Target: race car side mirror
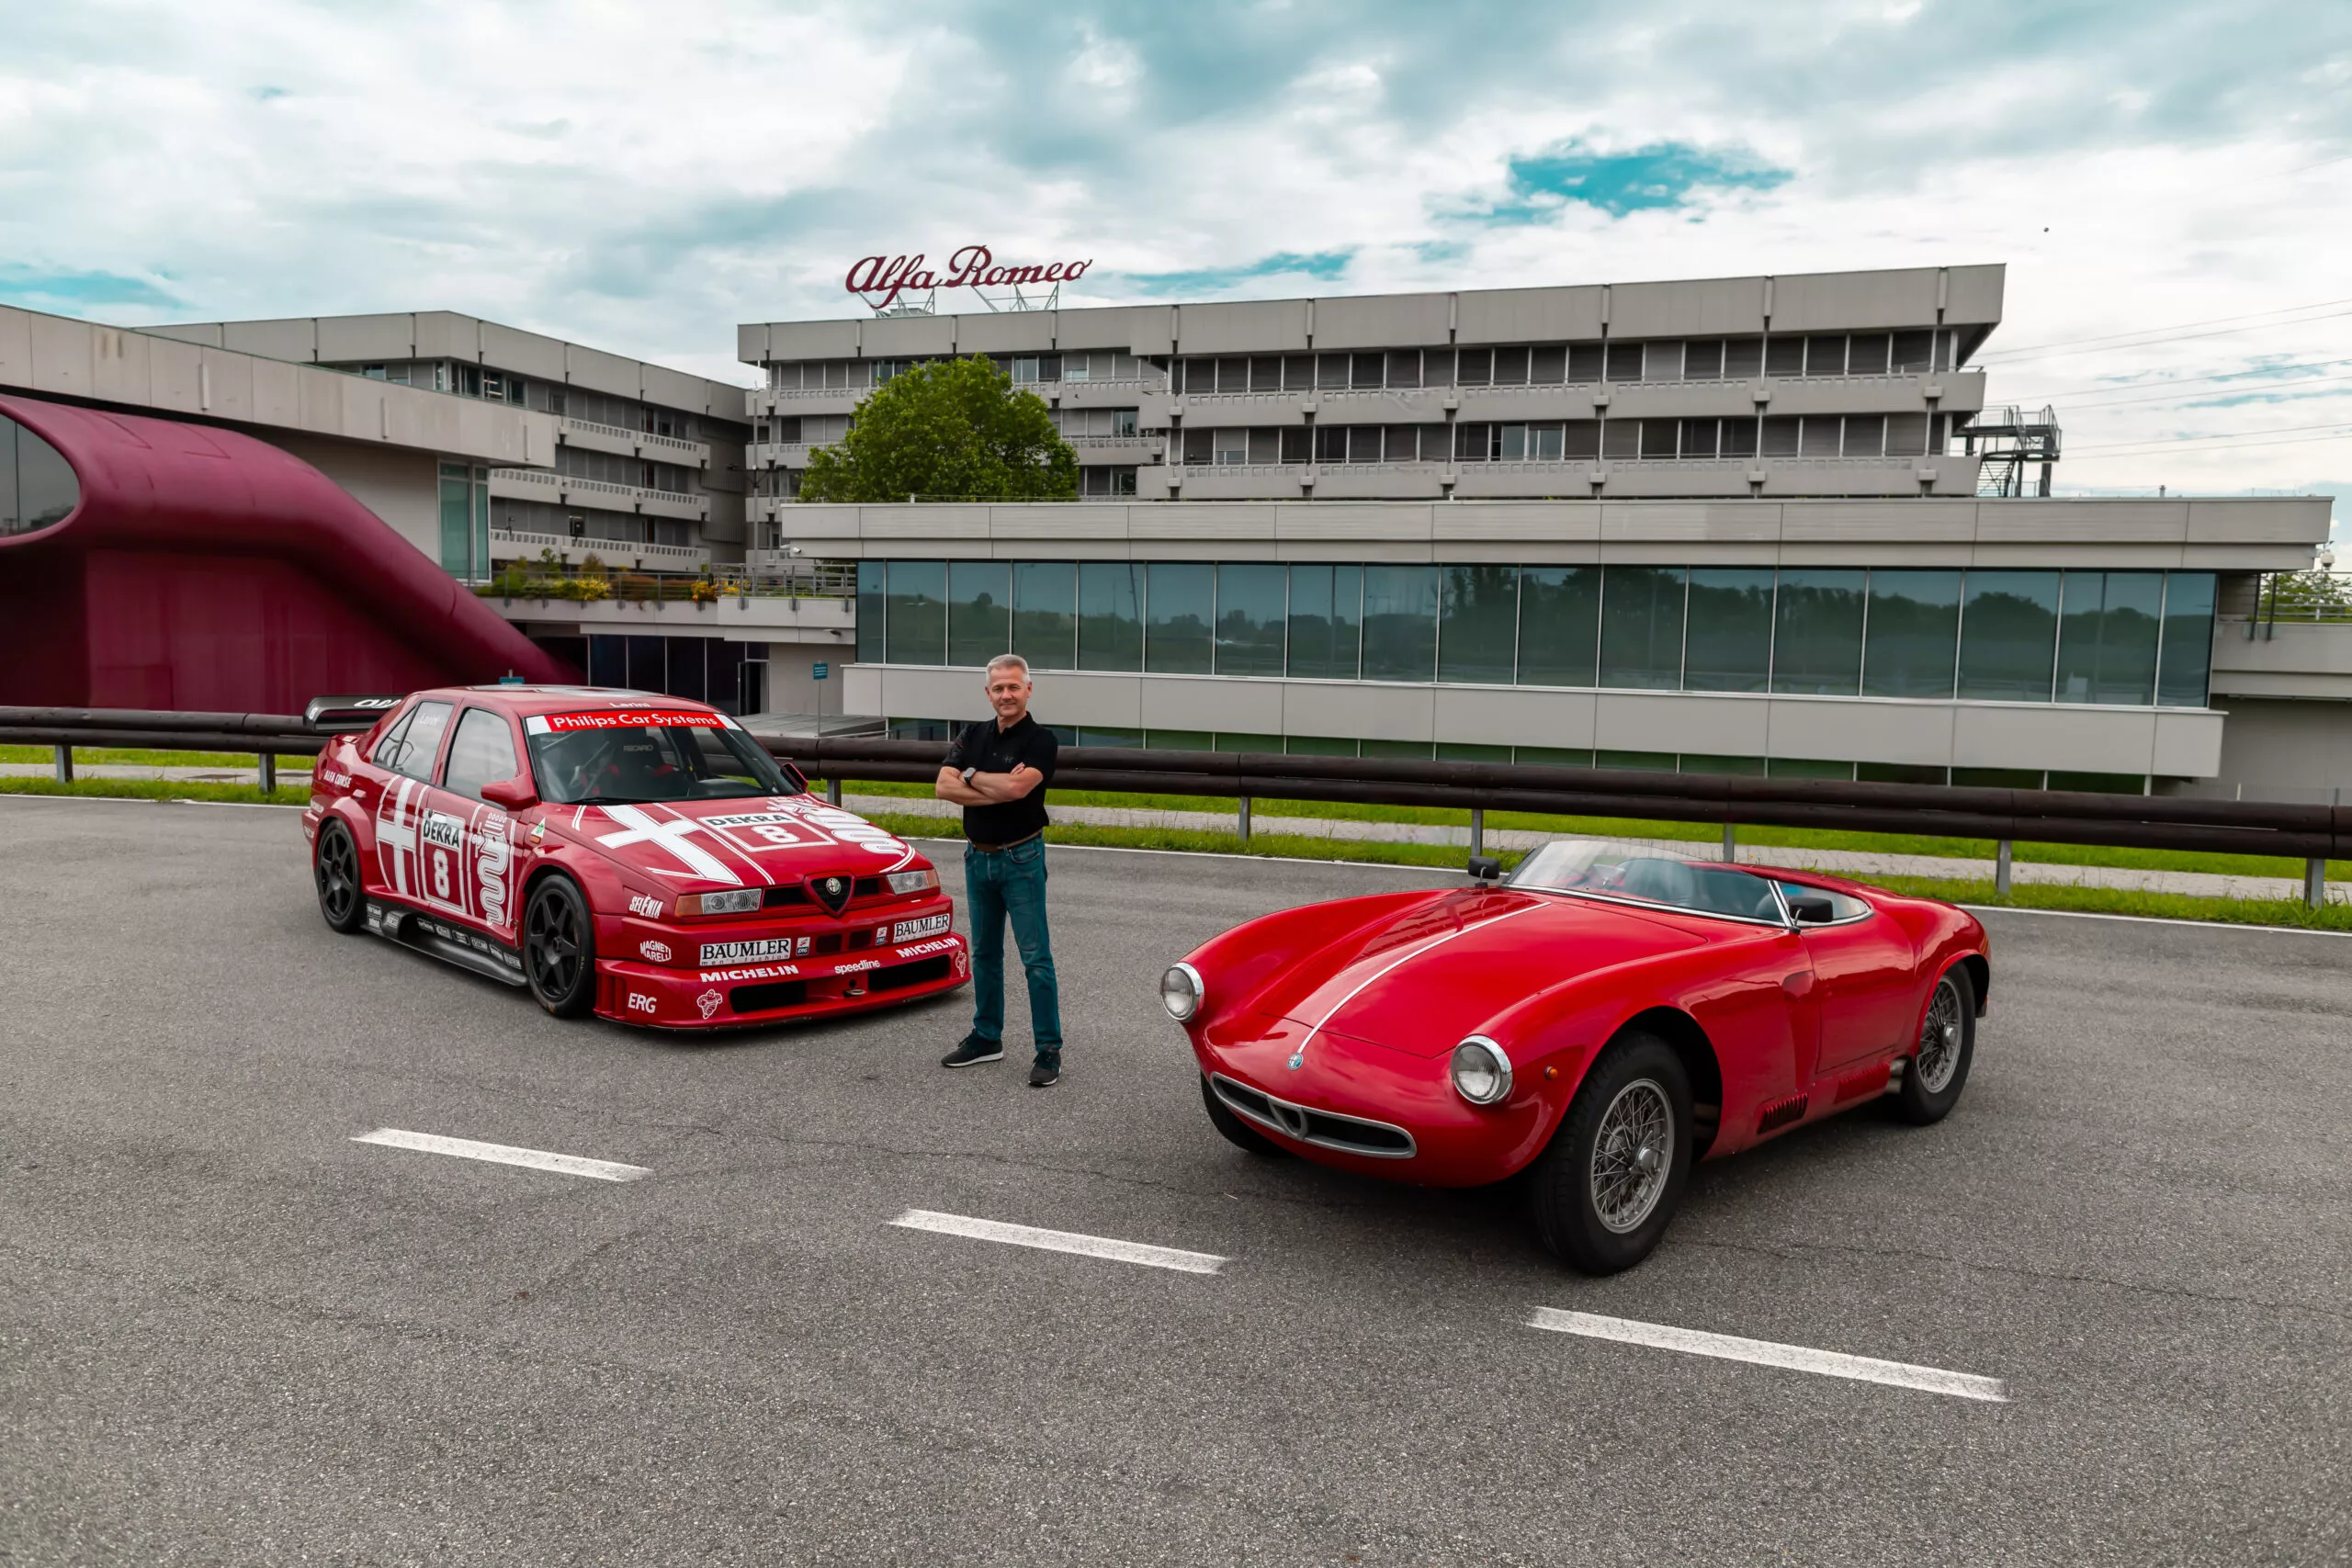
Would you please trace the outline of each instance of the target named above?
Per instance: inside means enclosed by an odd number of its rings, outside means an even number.
[[[519,775],[513,778],[488,783],[481,787],[481,798],[486,802],[499,806],[510,811],[518,811],[537,804],[537,798],[528,775]]]
[[[1494,881],[1499,878],[1502,868],[1498,859],[1482,855],[1469,857],[1467,867],[1469,874],[1475,879],[1482,881]]]

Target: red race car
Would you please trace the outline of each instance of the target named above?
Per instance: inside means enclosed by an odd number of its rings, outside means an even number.
[[[949,990],[968,980],[968,955],[932,863],[899,838],[820,799],[725,714],[701,704],[626,691],[503,685],[423,691],[400,701],[363,734],[337,736],[319,756],[305,819],[321,911],[338,932],[367,931],[530,991],[548,1012],[675,1028],[722,1027],[856,1010]]]
[[[1960,908],[1816,874],[1691,860],[1637,844],[1560,840],[1532,852],[1499,886],[1496,862],[1475,861],[1473,888],[1391,894],[1305,906],[1255,919],[1208,942],[1166,973],[1161,999],[1192,1040],[1210,1120],[1229,1141],[1258,1154],[1295,1153],[1346,1170],[1443,1187],[1493,1183],[1530,1168],[1529,1200],[1541,1240],[1573,1267],[1601,1274],[1635,1264],[1659,1242],[1696,1158],[1725,1156],[1797,1125],[1888,1095],[1905,1119],[1926,1124],[1948,1114],[1963,1089],[1991,978],[1985,930]]]

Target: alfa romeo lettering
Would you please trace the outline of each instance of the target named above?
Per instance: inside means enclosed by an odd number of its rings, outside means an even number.
[[[1091,265],[1091,260],[1005,266],[997,265],[989,246],[970,243],[952,253],[944,277],[928,269],[923,254],[868,256],[853,265],[845,277],[846,291],[862,296],[878,309],[888,309],[908,289],[926,292],[942,288],[972,287],[1013,287],[1079,280]]]

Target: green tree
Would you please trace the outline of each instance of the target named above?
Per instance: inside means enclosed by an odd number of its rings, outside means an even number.
[[[889,378],[859,405],[851,428],[840,444],[813,451],[798,491],[803,502],[875,502],[922,497],[1001,500],[1050,500],[1074,497],[1078,491],[1077,456],[1056,431],[1048,406],[1032,392],[1012,390],[1009,377],[984,355],[919,364]]]

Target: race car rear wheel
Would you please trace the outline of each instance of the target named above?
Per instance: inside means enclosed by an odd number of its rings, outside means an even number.
[[[1539,1237],[1549,1250],[1583,1273],[1616,1273],[1638,1262],[1656,1247],[1679,1202],[1693,1155],[1691,1096],[1685,1069],[1675,1051],[1653,1035],[1627,1032],[1603,1051],[1589,1071],[1550,1145],[1536,1164],[1529,1187],[1530,1206]]]
[[[1964,965],[1955,964],[1939,979],[1924,1016],[1917,1051],[1904,1066],[1904,1078],[1894,1099],[1898,1115],[1917,1125],[1940,1121],[1955,1105],[1964,1087],[1973,1057],[1975,1009],[1973,981]]]
[[[327,926],[340,933],[350,934],[359,930],[366,910],[356,848],[346,826],[331,818],[319,830],[314,855],[314,877],[321,911]]]
[[[524,939],[524,966],[531,992],[546,1010],[560,1019],[586,1016],[593,1009],[595,987],[594,929],[584,898],[568,876],[549,874],[534,887],[526,906]]]
[[[1203,1100],[1213,1125],[1229,1142],[1250,1154],[1263,1157],[1288,1157],[1290,1152],[1272,1141],[1242,1119],[1218,1099],[1206,1076],[1202,1076],[1201,1082]]]

